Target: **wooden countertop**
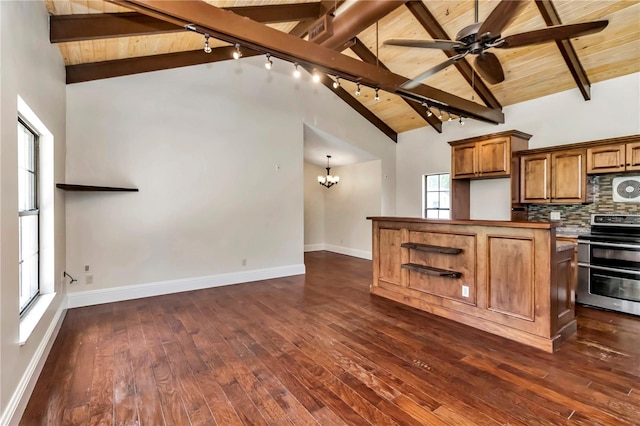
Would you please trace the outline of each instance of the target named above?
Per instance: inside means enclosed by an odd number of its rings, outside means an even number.
[[[474,220],[457,220],[435,219],[428,219],[408,217],[380,216],[371,216],[366,219],[374,221],[386,221],[412,223],[423,223],[447,225],[486,226],[508,227],[515,228],[553,229],[559,226],[559,223],[547,222],[526,222],[504,221]]]

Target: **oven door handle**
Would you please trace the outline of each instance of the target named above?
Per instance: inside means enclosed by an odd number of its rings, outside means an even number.
[[[598,266],[586,263],[579,262],[578,265],[580,267],[584,267],[596,270],[608,271],[611,272],[626,273],[634,275],[640,275],[640,271],[628,270],[624,269],[612,268],[600,266]]]
[[[595,246],[601,246],[608,247],[621,248],[640,249],[640,245],[638,244],[631,244],[609,243],[602,242],[582,241],[578,241],[579,244],[589,244]]]

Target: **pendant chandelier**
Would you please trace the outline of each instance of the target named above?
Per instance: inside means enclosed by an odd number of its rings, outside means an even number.
[[[327,163],[326,172],[327,170],[326,176],[318,176],[318,182],[322,185],[328,188],[329,188],[339,183],[339,176],[337,176],[331,175],[330,170],[329,161],[331,157],[331,155],[327,155]]]

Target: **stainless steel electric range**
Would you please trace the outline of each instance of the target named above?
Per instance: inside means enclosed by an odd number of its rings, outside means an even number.
[[[640,215],[595,214],[591,218],[591,234],[578,236],[578,279],[577,302],[582,304],[589,305],[636,315],[640,315]]]

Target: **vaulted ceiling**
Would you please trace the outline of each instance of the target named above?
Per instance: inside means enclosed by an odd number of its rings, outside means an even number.
[[[397,133],[429,125],[441,132],[438,107],[459,115],[496,123],[504,121],[501,107],[579,87],[585,101],[590,98],[589,84],[640,71],[640,1],[612,0],[547,0],[527,1],[515,19],[504,31],[503,36],[544,28],[551,25],[607,20],[609,24],[603,31],[562,42],[552,42],[510,49],[491,49],[503,65],[505,80],[497,84],[488,84],[475,72],[471,55],[425,79],[417,89],[401,89],[403,83],[447,59],[446,51],[383,45],[387,39],[453,39],[458,31],[475,22],[473,0],[388,1],[218,0],[173,2],[149,0],[45,0],[51,16],[51,42],[58,45],[67,67],[67,83],[72,83],[231,59],[235,44],[240,43],[245,57],[266,53],[301,65],[309,70],[316,68],[324,72],[323,83],[395,141]],[[308,42],[307,32],[319,18],[336,9],[332,39],[319,44]],[[482,22],[500,2],[495,0],[478,1],[478,18]],[[211,34],[212,54],[203,53],[203,33]],[[342,76],[340,88],[334,89],[332,83],[336,75]],[[186,23],[193,24],[197,32],[184,30]],[[355,96],[357,82],[361,83],[361,96]],[[430,115],[424,105],[425,99],[434,114]],[[376,86],[381,100],[374,100]]]

